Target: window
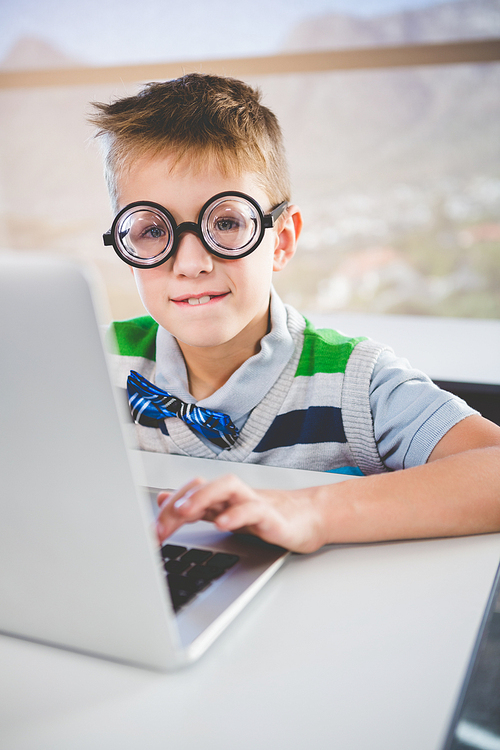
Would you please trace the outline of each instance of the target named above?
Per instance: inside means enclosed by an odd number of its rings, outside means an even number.
[[[143,314],[130,273],[100,241],[112,221],[98,151],[84,118],[92,100],[106,100],[135,91],[136,81],[178,75],[190,67],[237,75],[259,85],[283,124],[291,166],[295,200],[304,210],[305,228],[294,263],[276,277],[276,285],[285,298],[303,310],[320,313],[347,311],[500,318],[500,94],[500,10],[494,0],[414,1],[406,11],[404,0],[355,4],[364,15],[352,16],[351,4],[336,2],[256,3],[251,21],[223,13],[223,33],[217,4],[202,4],[187,26],[175,14],[138,30],[122,1],[110,25],[103,18],[100,37],[94,24],[85,39],[85,20],[92,17],[94,0],[74,6],[24,0],[9,9],[3,31],[4,62],[0,69],[0,107],[2,114],[0,205],[0,249],[63,252],[95,263],[107,284],[113,318]],[[141,21],[160,12],[158,0],[146,0]],[[26,38],[37,30],[45,39]],[[208,61],[188,63],[205,56]]]

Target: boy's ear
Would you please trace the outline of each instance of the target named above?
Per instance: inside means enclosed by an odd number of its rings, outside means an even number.
[[[297,241],[301,232],[303,223],[300,210],[298,206],[291,204],[287,210],[287,216],[285,221],[277,232],[274,254],[273,271],[279,271],[284,268],[295,253]]]

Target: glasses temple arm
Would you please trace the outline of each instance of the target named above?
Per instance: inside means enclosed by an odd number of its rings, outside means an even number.
[[[288,207],[289,203],[286,201],[279,205],[269,213],[264,216],[263,221],[264,228],[272,228],[279,217]]]

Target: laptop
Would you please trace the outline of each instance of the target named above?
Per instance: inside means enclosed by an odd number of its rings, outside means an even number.
[[[175,668],[197,659],[286,560],[287,551],[252,537],[219,532],[214,525],[203,521],[180,528],[160,550],[154,531],[154,512],[157,489],[146,487],[131,435],[130,416],[111,383],[95,299],[94,284],[87,271],[68,261],[31,255],[3,254],[0,258],[0,345],[3,359],[0,370],[0,473],[2,488],[0,507],[0,631],[6,634],[162,671]],[[168,478],[162,489],[179,486]]]

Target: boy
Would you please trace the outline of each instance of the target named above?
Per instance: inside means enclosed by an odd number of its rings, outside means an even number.
[[[105,145],[107,181],[117,217],[104,239],[132,269],[148,317],[114,324],[118,346],[116,383],[127,390],[141,448],[226,461],[240,461],[359,474],[359,479],[298,491],[255,491],[230,474],[210,483],[197,478],[177,492],[159,494],[158,536],[161,542],[182,524],[205,518],[225,530],[244,530],[300,553],[314,551],[324,544],[479,533],[500,530],[500,429],[398,359],[390,351],[370,340],[347,338],[333,331],[316,331],[292,308],[283,304],[272,288],[272,273],[280,271],[293,257],[302,224],[299,208],[290,203],[290,187],[279,124],[251,87],[231,79],[190,73],[179,80],[147,85],[138,95],[107,104],[97,104],[92,121]]]

